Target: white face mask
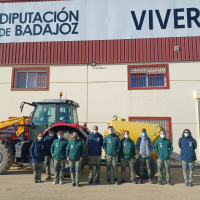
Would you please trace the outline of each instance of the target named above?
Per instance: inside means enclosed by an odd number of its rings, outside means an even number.
[[[93,130],[93,132],[95,135],[98,131],[97,130]]]
[[[164,138],[166,136],[163,134],[159,136],[162,138]]]
[[[129,138],[129,135],[125,135],[125,138]]]

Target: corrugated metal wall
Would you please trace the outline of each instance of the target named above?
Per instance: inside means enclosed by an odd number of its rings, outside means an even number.
[[[9,65],[16,64],[20,65],[27,64],[87,64],[92,62],[101,63],[125,63],[144,62],[181,61],[200,60],[200,37],[181,37],[177,38],[167,38],[145,39],[112,40],[94,41],[85,41],[63,42],[44,42],[22,43],[14,43],[0,44],[0,65]],[[174,46],[180,46],[180,51],[175,53]],[[4,0],[0,0],[0,2],[9,2]],[[17,2],[22,2],[22,0],[18,0]]]

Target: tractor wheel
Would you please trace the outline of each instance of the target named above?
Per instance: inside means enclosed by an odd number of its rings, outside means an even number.
[[[148,179],[149,178],[148,173],[146,167],[146,162],[144,165],[144,172],[142,176],[140,175],[139,166],[139,162],[140,164],[139,158],[137,158],[134,165],[134,169],[137,175],[142,178],[144,179]],[[152,157],[151,159],[151,179],[157,172],[157,166],[156,162]]]
[[[9,170],[13,163],[14,158],[12,154],[12,150],[10,145],[5,141],[4,140],[0,140],[0,174],[4,174],[7,170]]]

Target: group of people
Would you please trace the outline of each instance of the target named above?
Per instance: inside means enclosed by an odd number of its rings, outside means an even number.
[[[139,174],[140,174],[138,183],[141,184],[144,171],[144,165],[146,162],[146,167],[148,174],[148,182],[153,183],[151,176],[151,154],[154,148],[158,157],[157,161],[158,173],[158,184],[161,185],[163,176],[162,172],[163,166],[165,167],[167,184],[171,186],[170,165],[170,157],[173,151],[173,146],[169,139],[167,139],[164,130],[160,130],[160,138],[156,140],[154,147],[151,140],[146,133],[146,129],[142,129],[140,136],[137,140],[136,145],[129,135],[129,131],[127,129],[124,133],[124,138],[120,141],[119,137],[113,132],[113,127],[109,125],[108,130],[109,134],[103,140],[103,136],[98,131],[98,127],[94,125],[92,133],[87,137],[86,144],[88,148],[89,174],[89,184],[93,184],[93,166],[96,165],[95,180],[96,184],[99,184],[101,167],[102,146],[106,154],[107,178],[107,184],[111,185],[111,167],[113,167],[113,174],[114,184],[118,185],[118,173],[117,169],[118,161],[118,155],[120,159],[121,169],[121,178],[120,185],[126,182],[125,172],[127,163],[128,163],[130,174],[130,180],[133,184],[137,183],[135,179],[134,170],[134,164],[136,157],[136,148],[139,154]],[[44,140],[42,134],[38,134],[37,140],[33,142],[30,148],[30,154],[32,158],[34,177],[34,183],[40,183],[43,163],[45,163],[47,177],[46,180],[51,180],[50,162],[53,161],[54,169],[54,180],[53,184],[63,184],[65,164],[66,164],[66,158],[69,163],[72,185],[79,187],[81,166],[81,163],[85,154],[85,147],[80,139],[78,139],[78,134],[75,130],[72,135],[72,140],[68,142],[67,140],[63,138],[63,131],[58,131],[57,136],[51,128]],[[185,186],[192,186],[194,168],[196,157],[195,150],[197,146],[196,140],[193,138],[189,129],[185,129],[180,139],[178,144],[181,150],[180,158],[181,157],[183,173],[185,182]]]

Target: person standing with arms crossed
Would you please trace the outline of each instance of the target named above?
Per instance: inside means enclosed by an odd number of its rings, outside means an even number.
[[[95,161],[96,167],[96,173],[95,177],[96,181],[96,184],[99,184],[100,174],[101,161],[101,157],[103,141],[103,136],[99,133],[98,132],[98,126],[95,126],[94,125],[92,134],[91,134],[87,137],[86,144],[88,148],[89,164],[89,184],[92,184],[93,182],[93,166]]]
[[[54,161],[54,180],[53,184],[58,184],[59,178],[60,180],[60,184],[63,184],[64,177],[64,173],[66,160],[66,150],[68,142],[67,140],[63,138],[63,131],[58,131],[57,133],[58,139],[54,140],[54,141],[51,147],[51,153],[53,157]]]
[[[161,185],[162,185],[162,176],[163,178],[162,171],[163,165],[165,166],[166,178],[166,180],[168,185],[171,185],[170,167],[170,157],[173,151],[173,147],[171,142],[170,141],[170,140],[165,137],[165,132],[166,131],[162,130],[160,132],[160,138],[155,141],[155,145],[154,146],[155,151],[158,156],[157,162],[158,172],[158,184]]]
[[[191,133],[189,129],[185,129],[183,132],[182,136],[179,140],[179,142],[178,144],[181,150],[181,152],[180,157],[181,157],[183,173],[185,182],[185,186],[192,186],[193,176],[195,164],[196,159],[196,155],[195,150],[197,147],[197,143],[195,139],[193,138]],[[189,174],[188,172],[189,170]]]
[[[109,135],[106,136],[103,141],[103,148],[106,153],[106,157],[107,173],[107,184],[110,185],[111,173],[111,166],[113,166],[113,176],[115,185],[118,185],[118,174],[117,170],[118,158],[118,153],[120,152],[120,148],[121,146],[119,137],[113,133],[113,128],[114,127],[110,126],[108,128]]]
[[[85,153],[85,147],[82,142],[82,141],[78,139],[78,134],[75,130],[72,135],[72,139],[73,138],[68,144],[66,152],[67,156],[67,161],[69,161],[70,171],[71,176],[72,186],[80,187],[80,183],[79,185],[80,180],[81,164],[82,159],[83,161],[83,157]]]
[[[53,159],[53,157],[50,150],[51,149],[51,145],[52,145],[55,139],[57,139],[57,137],[53,130],[51,129],[47,131],[49,132],[47,133],[49,133],[44,139],[46,149],[45,164],[47,177],[46,180],[51,180],[51,175],[50,166],[52,160],[52,164],[54,162]]]

